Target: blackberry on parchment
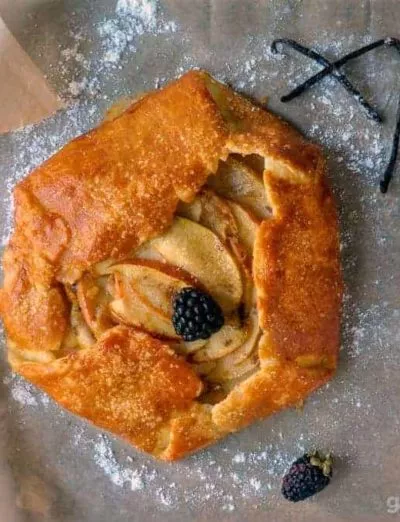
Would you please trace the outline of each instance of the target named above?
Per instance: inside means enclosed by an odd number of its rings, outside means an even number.
[[[297,502],[303,500],[317,493],[323,489],[329,484],[332,474],[332,466],[333,462],[332,457],[328,454],[326,458],[321,457],[320,453],[316,452],[311,454],[305,454],[294,462],[291,466],[289,470],[283,478],[282,487],[282,494],[288,501]]]

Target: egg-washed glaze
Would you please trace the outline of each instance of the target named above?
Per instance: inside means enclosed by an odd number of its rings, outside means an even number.
[[[4,283],[0,298],[0,309],[7,333],[10,362],[14,370],[29,379],[66,408],[161,459],[175,460],[284,407],[298,405],[305,397],[332,377],[337,363],[342,289],[335,205],[325,177],[325,163],[320,150],[282,120],[221,85],[204,72],[192,71],[160,90],[146,95],[118,116],[68,144],[15,187],[15,231],[4,254]],[[164,288],[174,287],[198,285],[219,301],[230,327],[245,330],[230,353],[225,341],[222,329],[200,347],[179,342],[171,328]],[[201,245],[214,244],[212,263],[202,250],[200,267],[192,253],[182,257],[184,238],[193,232]],[[258,179],[250,196],[237,180],[245,172],[244,180]],[[225,265],[226,272],[215,278],[211,267]],[[232,372],[245,361],[247,371]],[[241,346],[250,342],[244,358]],[[265,199],[258,189],[262,180]],[[164,332],[155,332],[161,322]]]

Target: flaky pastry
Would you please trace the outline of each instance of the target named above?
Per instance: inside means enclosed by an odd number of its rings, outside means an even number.
[[[204,72],[192,71],[160,90],[144,96],[85,135],[77,137],[15,187],[15,230],[3,256],[4,282],[0,297],[0,311],[7,331],[9,361],[13,369],[45,391],[62,406],[160,459],[174,461],[285,407],[299,405],[307,395],[331,378],[337,365],[342,287],[338,243],[338,224],[334,202],[325,177],[325,163],[319,148],[308,142],[288,124],[219,83]],[[219,304],[224,316],[224,326],[209,338],[184,343],[171,322],[173,296],[188,286],[208,293]]]

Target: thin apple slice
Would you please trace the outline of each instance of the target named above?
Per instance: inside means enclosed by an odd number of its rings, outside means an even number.
[[[248,319],[253,313],[257,307],[257,291],[255,287],[252,279],[248,278],[245,281],[244,288],[243,303],[242,316],[244,321],[248,320]]]
[[[178,214],[186,218],[196,222],[206,227],[216,234],[224,243],[233,237],[238,238],[238,231],[236,221],[226,200],[220,197],[210,190],[204,190],[196,196],[192,203],[181,203],[178,209]]]
[[[223,362],[227,367],[233,365],[237,365],[239,364],[257,350],[258,343],[262,333],[259,327],[258,321],[258,317],[257,313],[254,309],[253,312],[249,317],[247,323],[245,327],[246,334],[246,339],[244,343],[233,352],[225,357],[224,356]]]
[[[109,290],[109,276],[103,276],[95,279],[91,274],[85,273],[79,281],[77,285],[77,298],[85,320],[91,330],[97,338],[108,329],[115,325],[111,317],[109,310],[109,304],[113,298]]]
[[[224,366],[217,363],[216,367],[211,373],[207,375],[207,378],[210,382],[221,383],[225,381],[229,381],[235,379],[237,379],[245,375],[255,371],[259,365],[259,361],[257,356],[253,354],[251,357],[249,357],[237,365],[229,367]]]
[[[157,263],[148,264],[132,261],[114,265],[111,269],[112,272],[118,272],[134,290],[143,303],[166,320],[170,321],[173,313],[173,301],[174,295],[186,287],[191,286],[191,282],[184,278],[179,271],[170,266],[170,274],[166,273],[167,267],[165,264]]]
[[[116,263],[115,259],[110,258],[105,260],[104,260],[97,263],[92,267],[91,272],[95,278],[103,276],[108,276],[110,273],[110,267]]]
[[[64,286],[66,294],[71,306],[70,309],[70,325],[68,331],[65,336],[61,348],[61,350],[66,353],[77,348],[88,348],[94,344],[95,339],[83,315],[79,304],[77,295],[72,285],[67,284]]]
[[[76,338],[78,344],[80,348],[88,348],[94,344],[95,339],[86,322],[81,311],[77,302],[73,302],[71,308],[71,313],[70,317],[72,330]]]
[[[110,309],[116,321],[129,325],[139,327],[153,335],[172,338],[177,337],[173,329],[173,326],[166,321],[163,321],[159,316],[155,316],[153,312],[142,304],[141,300],[138,297],[137,300],[129,299],[130,300],[117,299],[110,304]]]
[[[254,312],[250,317],[247,327],[248,331],[248,335],[246,340],[238,349],[226,356],[216,361],[216,365],[208,377],[211,381],[216,382],[235,378],[242,374],[242,369],[247,368],[249,361],[253,367],[253,360],[256,365],[258,360],[257,353],[257,348],[259,340],[261,336],[261,331],[259,328],[257,314]]]
[[[199,363],[194,365],[196,372],[205,377],[206,380],[213,383],[224,383],[228,381],[232,381],[238,379],[256,369],[259,364],[259,360],[257,350],[259,340],[261,336],[261,332],[259,328],[256,312],[254,310],[248,325],[248,337],[244,343],[236,350],[230,354],[222,358],[215,360],[211,360]]]
[[[237,222],[229,206],[229,201],[217,195],[211,190],[204,189],[191,203],[181,203],[178,208],[178,215],[196,222],[204,226],[216,234],[223,243],[228,246],[235,256],[240,266],[246,274],[251,275],[251,258],[247,255],[245,247],[240,243],[239,232]]]
[[[168,262],[180,267],[191,274],[202,283],[218,303],[226,314],[237,308],[242,298],[243,288],[241,273],[235,260],[226,247],[215,234],[203,226],[184,218],[176,217],[170,229],[162,236],[151,240],[154,246]]]
[[[205,347],[195,353],[194,358],[195,362],[203,362],[218,359],[231,353],[239,347],[244,342],[245,336],[245,332],[240,328],[229,325],[224,325],[217,333],[213,335]]]
[[[232,201],[226,201],[236,221],[239,239],[241,243],[245,248],[247,255],[251,257],[253,256],[253,250],[257,232],[260,222],[255,216],[241,205]]]
[[[76,334],[74,330],[71,325],[70,325],[67,330],[62,341],[58,355],[63,356],[80,348]]]
[[[180,201],[177,208],[176,214],[181,217],[194,221],[199,224],[203,211],[203,205],[199,193],[192,202],[188,203],[189,202]]]
[[[154,247],[151,243],[147,241],[140,246],[135,249],[132,253],[132,257],[137,258],[135,259],[149,260],[163,262],[164,258],[161,255]]]
[[[116,289],[118,298],[110,303],[110,309],[113,316],[118,322],[139,327],[154,335],[176,339],[178,339],[173,327],[172,321],[164,318],[160,315],[154,313],[154,309],[146,305],[133,288],[129,281],[117,272],[115,273],[116,285]]]
[[[259,219],[265,219],[271,215],[271,211],[266,198],[265,189],[262,178],[244,162],[230,157],[226,162],[221,162],[218,170],[216,174],[208,177],[207,185],[214,189],[218,194],[237,202],[250,209]]]
[[[225,324],[219,331],[213,334],[205,346],[194,354],[193,360],[200,363],[201,362],[210,361],[224,357],[238,349],[245,342],[248,331],[239,325],[241,324]]]
[[[213,371],[216,367],[216,362],[214,361],[208,361],[206,362],[205,362],[194,364],[192,366],[195,372],[199,375],[205,377]]]
[[[190,342],[184,342],[182,341],[178,343],[174,343],[174,344],[170,346],[178,353],[184,356],[187,356],[195,353],[200,350],[207,344],[208,340],[205,340],[201,339],[196,341]]]

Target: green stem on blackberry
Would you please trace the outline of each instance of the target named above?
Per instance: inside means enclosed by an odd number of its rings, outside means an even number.
[[[309,455],[310,459],[310,463],[314,466],[319,467],[322,471],[325,476],[330,477],[332,473],[333,459],[332,455],[329,453],[324,457],[323,457],[316,451],[310,454]]]

